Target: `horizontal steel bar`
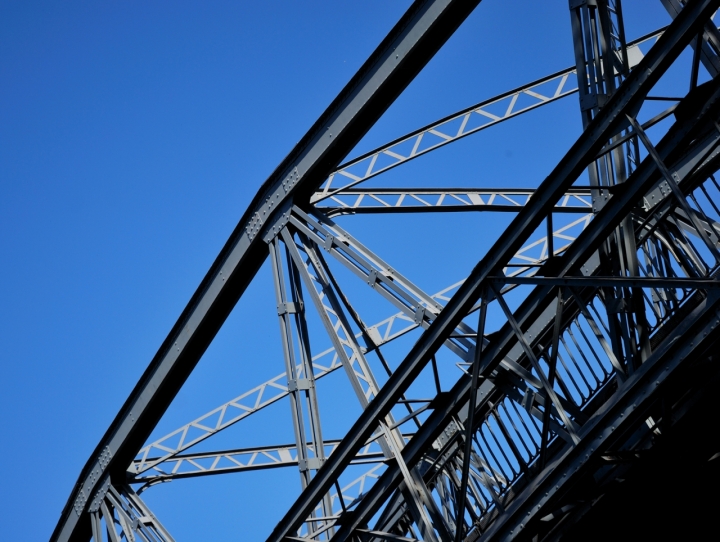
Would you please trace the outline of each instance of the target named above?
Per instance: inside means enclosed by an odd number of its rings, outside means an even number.
[[[377,539],[390,541],[393,542],[421,542],[417,540],[418,539],[405,537],[389,533],[373,530],[361,529],[357,529],[357,532],[362,533]]]
[[[638,277],[622,277],[602,276],[580,277],[544,277],[535,276],[531,277],[491,277],[487,279],[497,284],[538,285],[563,286],[590,287],[640,288],[697,289],[720,289],[720,281],[708,279],[678,278]]]
[[[132,483],[149,482],[237,472],[298,465],[297,449],[295,444],[278,446],[266,446],[188,454],[179,454],[168,459],[160,458],[148,458],[146,462],[154,464],[152,470],[146,470],[136,476],[133,469],[139,469],[142,461],[135,461],[128,471],[128,481]],[[353,463],[383,462],[385,458],[381,450],[373,448],[371,441],[365,448],[361,449]],[[325,455],[331,454],[341,440],[324,440]],[[403,434],[404,439],[412,438],[412,433]],[[313,449],[312,443],[307,443],[308,449]]]
[[[487,189],[469,188],[465,189],[421,188],[379,188],[358,189],[350,188],[318,203],[315,208],[329,216],[371,213],[437,212],[480,211],[505,212],[517,212],[527,203],[534,193],[534,189]],[[560,198],[553,210],[554,213],[586,213],[592,211],[591,190],[584,188],[573,188]]]
[[[509,119],[577,92],[576,80],[568,81],[576,71],[575,67],[570,67],[489,99],[447,116],[341,165],[328,179],[320,190],[311,199],[311,203],[317,202],[406,162],[472,134]],[[632,56],[636,59],[643,58],[638,45],[658,38],[665,31],[665,27],[640,37],[628,44],[629,49],[636,48],[640,54]],[[518,108],[515,105],[520,94],[537,101],[533,104]],[[504,113],[498,115],[487,109],[502,103]],[[334,186],[333,181],[337,178],[350,181],[341,186]],[[553,84],[552,92],[541,91],[540,88]],[[432,142],[423,144],[423,138],[432,139]],[[480,125],[472,124],[480,121]]]

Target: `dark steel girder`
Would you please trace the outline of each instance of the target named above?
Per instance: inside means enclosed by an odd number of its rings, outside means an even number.
[[[318,472],[316,476],[274,530],[269,540],[279,541],[298,528],[333,484],[338,473],[346,466],[362,444],[375,429],[379,420],[386,415],[455,327],[472,308],[486,282],[487,277],[501,269],[533,231],[538,227],[554,204],[570,186],[607,141],[627,125],[624,113],[635,114],[648,92],[698,31],[720,2],[716,0],[697,0],[687,5],[652,49],[588,126],[560,163],[540,186],[535,195],[509,226],[501,244],[496,244],[476,267],[433,324],[420,338],[377,396],[359,418],[333,455]],[[413,445],[411,440],[406,450]]]
[[[636,201],[660,178],[652,160],[645,160],[627,183],[627,190],[614,196],[577,240],[562,257],[558,258],[556,271],[551,274],[561,277],[584,263],[602,241],[633,206]],[[452,398],[450,402],[436,409],[404,450],[405,462],[411,466],[418,462],[433,441],[446,426],[453,415],[466,404],[470,389],[470,378],[464,375],[447,395]],[[347,531],[372,516],[401,481],[390,467],[370,490],[347,523]],[[552,286],[540,286],[532,292],[515,313],[516,320],[522,324],[539,318],[550,306],[555,297]],[[516,341],[510,326],[506,326],[499,331],[483,353],[484,365],[482,372],[487,375],[509,352]],[[694,139],[699,122],[686,122],[674,126],[658,147],[664,158],[673,156],[672,150],[685,145]],[[698,143],[694,153],[701,155],[690,161],[689,168],[695,168],[705,154],[720,144],[720,134],[715,133]],[[713,107],[705,107],[704,114],[717,115],[720,102],[720,81],[715,81],[716,92],[710,102]],[[493,386],[488,380],[478,391],[478,405],[485,398]],[[340,541],[346,533],[344,529],[336,533]],[[699,176],[708,174],[706,170],[698,172]]]
[[[480,0],[417,0],[313,126],[264,183],[181,315],[84,467],[57,524],[51,540],[87,540],[91,537],[90,523],[87,519],[87,503],[107,475],[122,480],[125,471],[185,381],[266,258],[268,251],[262,235],[268,228],[272,228],[290,204],[307,202],[314,192],[472,11]]]
[[[621,384],[611,400],[607,401],[584,429],[582,441],[575,448],[568,448],[546,467],[540,476],[533,480],[514,501],[506,511],[483,535],[483,540],[509,540],[526,538],[522,531],[553,507],[553,502],[584,474],[589,466],[597,463],[597,457],[616,444],[624,441],[648,415],[649,405],[662,390],[672,382],[687,364],[700,357],[713,345],[717,343],[717,328],[720,323],[720,295],[714,291],[709,293],[688,317],[682,320],[673,333],[625,383]]]
[[[700,59],[705,67],[712,77],[717,76],[720,71],[720,59],[718,59],[717,52],[720,52],[720,34],[717,29],[712,23],[708,22],[705,26]],[[670,16],[674,19],[683,8],[683,3],[679,0],[660,0]],[[693,42],[692,46],[695,48],[697,44]]]

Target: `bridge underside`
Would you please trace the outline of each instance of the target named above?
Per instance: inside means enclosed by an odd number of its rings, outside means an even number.
[[[709,366],[711,359],[701,360],[685,380],[689,388],[698,390],[697,402],[691,406],[682,418],[657,436],[652,450],[643,458],[624,458],[627,472],[602,488],[592,479],[577,491],[578,508],[569,511],[566,518],[550,536],[562,540],[698,540],[707,539],[710,533],[716,532],[720,504],[720,436],[717,430],[720,411],[717,390],[720,383],[720,372],[713,372]]]

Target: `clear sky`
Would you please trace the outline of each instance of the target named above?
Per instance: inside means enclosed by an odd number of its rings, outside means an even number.
[[[0,370],[0,461],[4,469],[0,506],[0,540],[47,540],[84,463],[184,307],[261,183],[317,118],[408,7],[409,0],[222,2],[108,0],[103,2],[0,1]],[[357,148],[354,155],[469,105],[574,64],[567,1],[486,0]],[[581,132],[575,95],[471,138],[379,178],[376,185],[536,186]],[[178,540],[261,540],[300,491],[297,472],[289,469],[176,482],[146,492],[147,501]],[[168,431],[283,371],[270,276],[264,268],[158,429]],[[502,230],[506,216],[472,226],[450,219],[441,225],[427,215],[386,221],[358,217],[342,224],[431,293],[463,278]],[[286,403],[238,427],[217,445],[230,447],[289,443],[293,440]],[[632,39],[670,22],[658,1],[625,0],[627,37]],[[328,390],[335,410],[357,415],[358,404]],[[328,415],[329,427],[345,428],[348,421]]]

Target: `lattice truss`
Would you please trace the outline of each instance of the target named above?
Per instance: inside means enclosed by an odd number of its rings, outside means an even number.
[[[448,116],[325,172],[307,161],[313,152],[292,155],[255,201],[230,251],[221,255],[151,367],[86,468],[54,535],[57,540],[173,540],[138,495],[159,482],[261,469],[293,468],[300,474],[299,496],[268,540],[493,540],[523,536],[539,540],[556,535],[585,510],[573,493],[590,475],[599,491],[627,468],[627,457],[640,457],[686,410],[692,388],[680,400],[662,390],[687,365],[707,358],[720,317],[720,186],[713,175],[720,166],[720,35],[712,19],[720,0],[661,0],[675,21],[667,27],[627,43],[620,0],[569,1],[576,65]],[[175,393],[157,398],[151,381],[162,367],[171,375],[203,325],[220,327],[225,320],[200,311],[226,296],[236,303],[245,287],[232,286],[234,273],[247,275],[246,254],[271,264],[284,371],[171,432],[151,440],[133,425],[140,419],[151,428],[159,421],[141,409],[151,400],[169,403]],[[584,131],[550,175],[533,189],[478,186],[401,188],[386,185],[383,173],[475,133],[577,94]],[[430,294],[413,281],[413,267],[400,265],[361,242],[362,232],[351,233],[354,215],[395,214],[433,213],[438,222],[451,213],[514,213],[514,217],[466,278],[448,277],[448,287]],[[212,449],[212,437],[280,401],[290,404],[294,441],[239,449]],[[343,373],[362,412],[345,435],[325,435],[323,417],[343,405],[323,405],[320,380],[337,371]],[[685,50],[691,51],[685,96],[661,99],[662,113],[646,113],[657,83]],[[431,37],[438,30],[423,15],[432,12],[461,22],[468,13],[452,2],[418,1],[402,22]],[[386,92],[373,81],[387,68],[381,49],[355,83],[367,85],[370,93]],[[400,26],[391,34],[389,58],[415,54]],[[343,93],[320,124],[329,126],[355,103]],[[342,125],[334,137],[351,149],[364,131]],[[367,322],[361,312],[373,302],[388,316]],[[402,360],[389,360],[386,353],[403,346]],[[403,88],[395,79],[388,93],[395,97]],[[416,71],[432,56],[424,51]],[[318,149],[319,136],[303,144]]]

